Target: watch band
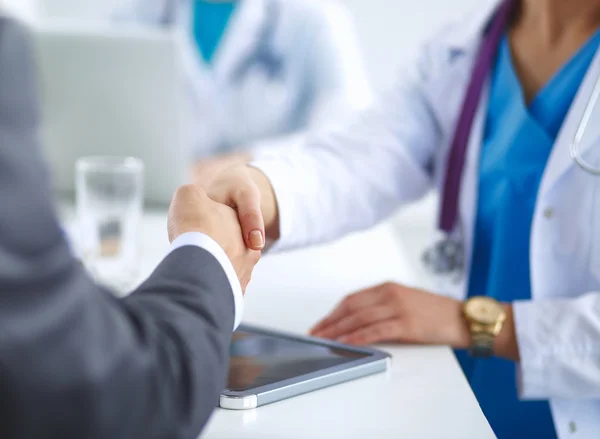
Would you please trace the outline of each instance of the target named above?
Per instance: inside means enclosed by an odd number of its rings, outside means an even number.
[[[473,333],[471,345],[469,349],[469,353],[471,357],[478,358],[487,358],[492,357],[495,338],[494,334],[488,333],[481,332],[477,333]]]

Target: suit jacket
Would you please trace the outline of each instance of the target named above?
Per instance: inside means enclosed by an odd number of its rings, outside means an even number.
[[[228,351],[234,319],[234,302],[230,284],[223,269],[212,255],[199,247],[183,247],[170,253],[145,283],[128,298],[119,300],[93,282],[78,262],[72,257],[53,210],[48,177],[37,143],[38,121],[34,74],[25,30],[7,18],[0,18],[0,438],[5,439],[76,439],[195,438],[207,421],[225,384],[228,367]]]

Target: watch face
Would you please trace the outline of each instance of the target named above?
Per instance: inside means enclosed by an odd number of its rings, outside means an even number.
[[[465,306],[465,312],[468,317],[482,324],[493,324],[504,317],[505,312],[501,305],[498,304],[495,300],[485,297],[475,297],[468,301]]]

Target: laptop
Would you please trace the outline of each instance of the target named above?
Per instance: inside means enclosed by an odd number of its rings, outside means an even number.
[[[130,156],[141,158],[145,165],[145,199],[148,204],[168,205],[176,188],[189,180],[189,166],[191,162],[191,143],[188,136],[189,123],[185,119],[190,115],[182,85],[183,68],[175,35],[167,31],[93,24],[80,25],[66,22],[39,24],[33,29],[37,60],[43,120],[42,135],[45,155],[53,173],[54,187],[60,195],[72,195],[74,191],[74,169],[76,160],[83,156]]]

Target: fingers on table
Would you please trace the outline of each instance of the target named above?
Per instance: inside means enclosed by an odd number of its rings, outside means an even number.
[[[394,316],[394,312],[390,307],[380,306],[369,306],[345,316],[321,330],[319,334],[320,337],[330,339],[336,339],[353,333],[359,330],[376,324],[380,322],[388,320]]]
[[[371,325],[358,329],[339,338],[338,341],[342,343],[357,345],[367,345],[384,342],[392,341],[397,338],[393,335],[398,333],[400,323],[396,318],[384,321],[380,321]]]
[[[388,319],[393,316],[393,310],[390,306],[385,306],[385,297],[384,290],[380,287],[375,287],[370,289],[364,290],[346,297],[330,314],[312,329],[311,334],[321,337],[334,339],[375,322]]]
[[[332,312],[311,329],[310,334],[317,336],[325,329],[338,321],[345,316],[365,307],[369,302],[377,303],[371,296],[375,289],[367,289],[354,294],[350,295],[345,298],[336,306]]]

